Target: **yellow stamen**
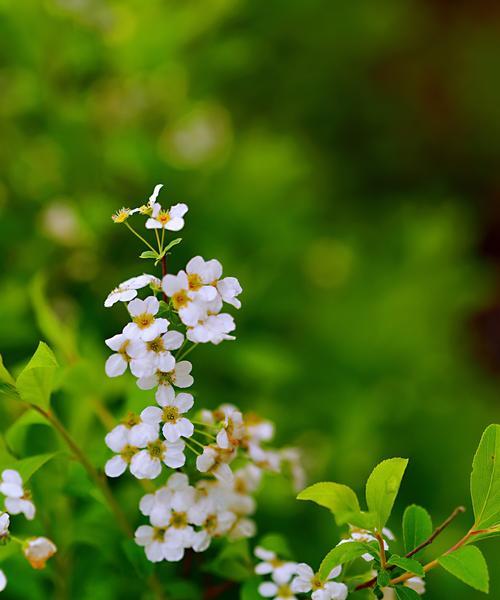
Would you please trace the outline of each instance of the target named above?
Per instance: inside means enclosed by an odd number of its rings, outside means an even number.
[[[116,223],[121,223],[125,222],[128,218],[131,212],[129,208],[128,208],[122,207],[124,208],[119,209],[116,213],[112,215],[112,220]]]

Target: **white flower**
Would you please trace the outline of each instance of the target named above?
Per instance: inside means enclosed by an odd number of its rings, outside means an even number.
[[[188,289],[192,292],[196,293],[201,300],[208,302],[213,301],[217,296],[217,291],[215,283],[222,270],[220,263],[214,259],[206,261],[200,256],[196,256],[189,261],[186,268],[188,283]]]
[[[346,539],[340,541],[337,545],[341,545],[345,543],[354,542],[362,542],[369,543],[377,540],[376,538],[367,531],[363,530],[352,530],[350,533],[350,537]],[[370,553],[366,553],[361,556],[367,563],[375,559]],[[387,542],[384,539],[384,549],[387,550],[389,549]]]
[[[172,350],[177,350],[182,344],[184,340],[184,336],[179,332],[175,331],[167,331],[167,333],[149,341],[138,339],[131,340],[126,350],[129,356],[133,359],[131,363],[131,371],[137,377],[142,377],[153,374],[156,370],[168,372],[174,369],[175,365],[175,359],[171,353]]]
[[[196,458],[196,466],[198,470],[203,473],[210,473],[216,477],[220,481],[227,485],[231,485],[233,478],[233,474],[226,460],[231,457],[223,455],[226,454],[217,447],[210,446],[205,446],[203,453]]]
[[[147,525],[143,525],[138,527],[135,533],[135,543],[144,547],[146,556],[150,562],[159,562],[165,559],[165,529],[163,528],[152,527]]]
[[[5,589],[7,584],[7,580],[3,570],[0,570],[0,592],[4,590]]]
[[[38,569],[43,569],[48,559],[56,553],[57,549],[54,543],[49,539],[45,537],[38,537],[36,538],[31,538],[26,541],[23,548],[24,555],[30,563],[33,568]]]
[[[172,231],[180,231],[184,226],[184,216],[188,210],[187,204],[180,203],[173,206],[168,210],[163,210],[159,203],[154,202],[150,205],[152,208],[152,212],[151,217],[147,220],[145,225],[147,229],[166,229]]]
[[[217,435],[216,440],[217,444],[220,448],[227,449],[238,447],[245,433],[245,428],[243,422],[243,417],[241,412],[237,410],[233,410],[227,413],[222,424],[222,428]]]
[[[257,546],[254,551],[255,555],[263,561],[256,565],[255,569],[255,573],[259,575],[264,575],[271,574],[275,583],[281,584],[289,582],[292,576],[296,573],[297,565],[295,562],[285,561],[279,558],[275,552],[266,549],[260,546]]]
[[[270,441],[274,436],[275,428],[272,422],[264,419],[254,413],[246,413],[244,416],[244,422],[246,430],[246,436],[249,442],[254,442],[258,443],[262,441]]]
[[[179,440],[173,443],[168,442],[157,439],[148,443],[146,447],[133,456],[130,463],[130,471],[137,479],[154,479],[160,475],[163,463],[167,466],[175,469],[185,465],[185,458],[184,451],[185,445],[183,441]]]
[[[152,275],[144,274],[139,276],[131,278],[122,283],[110,293],[105,301],[104,306],[109,307],[113,306],[117,301],[127,302],[136,298],[138,293],[137,290],[153,284],[157,289],[160,285],[160,280]]]
[[[180,318],[183,323],[188,326],[194,326],[205,316],[205,310],[203,300],[199,297],[197,293],[190,290],[188,277],[185,271],[180,271],[177,275],[166,274],[162,282],[162,288],[165,293],[170,299],[174,309],[178,312]]]
[[[250,443],[247,448],[249,457],[259,467],[263,469],[275,472],[280,472],[281,466],[281,457],[280,453],[274,450],[268,450],[261,448],[257,443]]]
[[[128,365],[132,359],[128,352],[130,341],[124,334],[118,334],[104,341],[110,349],[116,351],[106,360],[105,369],[106,375],[111,378],[120,376],[124,374]]]
[[[2,471],[2,478],[0,484],[0,492],[6,496],[5,501],[5,510],[12,515],[23,514],[29,520],[34,520],[36,510],[29,493],[23,489],[23,482],[21,476],[16,470],[10,469]]]
[[[203,498],[189,509],[188,513],[190,522],[202,528],[210,538],[216,537],[220,537],[227,534],[236,520],[236,515],[232,512],[219,505],[213,497],[208,496]]]
[[[160,406],[166,405],[174,399],[175,395],[173,386],[180,388],[187,388],[191,386],[194,380],[191,375],[192,365],[189,361],[180,361],[175,365],[174,369],[168,372],[164,372],[159,370],[152,374],[139,378],[137,382],[138,387],[144,390],[152,389],[157,386],[156,399]]]
[[[154,442],[158,436],[158,429],[148,424],[140,422],[141,423],[129,427],[123,424],[119,425],[106,435],[105,440],[107,446],[117,455],[107,461],[105,467],[105,472],[108,477],[117,477],[124,473],[131,462],[133,457],[139,452],[139,447],[143,447],[150,442]]]
[[[194,431],[194,425],[186,418],[182,415],[190,410],[194,402],[193,395],[186,393],[180,393],[170,401],[164,402],[163,400],[159,403],[162,408],[156,407],[148,407],[143,410],[140,417],[146,422],[158,426],[159,423],[163,423],[162,432],[165,438],[169,442],[175,442],[181,437],[191,437]]]
[[[242,293],[242,289],[237,279],[233,277],[227,277],[217,282],[217,289],[223,301],[239,309],[241,306],[241,301],[235,297]]]
[[[232,340],[237,339],[233,336],[228,334],[235,329],[234,317],[226,313],[216,315],[208,314],[197,322],[194,326],[187,329],[187,338],[194,343],[205,343],[210,342],[216,345],[226,340]]]
[[[336,582],[331,582],[331,580],[339,576],[342,570],[342,566],[336,566],[329,574],[326,580],[322,581],[309,565],[303,563],[299,563],[296,568],[297,575],[292,581],[291,588],[294,593],[308,593],[312,591],[312,600],[344,600],[347,596],[347,588],[344,584],[340,584]]]
[[[155,296],[151,296],[143,300],[137,298],[130,302],[127,307],[129,312],[132,317],[132,322],[126,325],[122,333],[131,340],[139,339],[145,341],[151,341],[167,331],[169,323],[168,319],[160,318],[156,319],[155,316],[159,309],[159,301]]]
[[[297,600],[295,595],[293,593],[288,582],[265,582],[259,585],[258,590],[259,594],[263,597],[268,598],[273,598],[276,600]]]
[[[9,532],[10,518],[8,513],[1,513],[0,511],[0,541],[7,536],[8,536]]]
[[[190,495],[194,497],[194,488],[190,487],[188,476],[182,473],[175,472],[169,478],[166,485],[160,488],[151,494],[147,494],[141,498],[139,506],[141,513],[149,517],[153,525],[161,523],[164,518],[165,510],[171,509],[171,500],[176,493],[191,490]]]

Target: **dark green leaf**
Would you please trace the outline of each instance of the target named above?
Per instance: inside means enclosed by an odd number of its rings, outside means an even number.
[[[475,529],[484,529],[498,526],[500,522],[500,425],[490,425],[484,432],[473,460],[473,464],[470,483],[472,500],[475,518]]]
[[[488,593],[489,589],[489,577],[487,565],[483,555],[477,547],[469,545],[461,548],[450,554],[442,556],[438,560],[439,564],[447,571],[473,588],[483,592]]]
[[[396,595],[397,600],[421,600],[420,595],[414,590],[406,586],[397,586],[393,588]]]
[[[386,587],[390,583],[390,579],[391,579],[390,575],[387,571],[383,570],[382,570],[378,572],[377,580],[377,584],[381,587]]]
[[[377,465],[370,475],[366,485],[366,499],[369,510],[376,516],[376,527],[381,532],[391,513],[394,502],[399,490],[400,484],[408,462],[408,459],[398,458],[393,458],[384,461]]]
[[[262,584],[262,579],[258,578],[251,578],[244,582],[240,590],[240,600],[261,600],[262,596],[258,593],[258,588],[261,582]]]
[[[228,579],[232,581],[243,581],[249,578],[254,573],[253,566],[250,556],[247,540],[238,540],[237,542],[227,543],[223,548],[216,558],[205,566],[204,570],[214,574],[224,579]]]
[[[406,552],[410,552],[430,537],[433,531],[432,520],[428,512],[422,507],[415,505],[411,505],[406,508],[403,517],[403,539]]]
[[[334,514],[337,524],[341,525],[346,523],[349,515],[360,512],[360,506],[356,495],[354,491],[346,485],[330,482],[320,482],[308,487],[298,494],[297,499],[302,500],[310,500],[321,506],[328,508]]]

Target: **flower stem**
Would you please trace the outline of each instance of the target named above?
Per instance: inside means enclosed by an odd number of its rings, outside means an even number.
[[[177,358],[177,357],[175,358],[179,361],[184,359],[192,350],[198,346],[198,343],[194,343]]]
[[[384,540],[382,536],[378,531],[375,535],[378,542],[380,551],[381,567],[384,571],[386,569],[387,565],[386,556],[385,551]]]
[[[151,250],[156,253],[157,251],[153,246],[132,227],[129,223],[125,221],[125,224],[132,233],[137,237]]]

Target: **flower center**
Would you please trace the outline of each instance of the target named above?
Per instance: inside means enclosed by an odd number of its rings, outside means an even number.
[[[311,581],[311,586],[313,591],[322,589],[325,587],[324,586],[323,582],[319,579],[318,575],[315,575]]]
[[[125,341],[120,347],[118,351],[118,355],[119,354],[128,362],[129,362],[130,358],[127,353],[127,348],[129,344],[130,340],[125,340]]]
[[[162,459],[161,458],[163,454],[163,448],[161,440],[157,440],[157,441],[149,443],[147,447],[149,453],[151,457],[151,458],[156,459]]]
[[[166,211],[162,211],[158,214],[157,219],[163,226],[171,220],[170,214]]]
[[[236,479],[235,482],[234,489],[236,493],[241,494],[243,495],[247,493],[248,489],[246,483],[243,479]]]
[[[163,339],[161,336],[149,342],[147,342],[147,347],[150,352],[159,353],[165,352],[165,348]]]
[[[151,326],[154,321],[154,316],[148,313],[144,313],[134,317],[133,321],[137,324],[140,329],[144,329],[149,327],[150,326]]]
[[[283,565],[284,563],[285,562],[280,559],[276,558],[272,559],[269,562],[273,568],[277,568]]]
[[[201,278],[199,274],[194,273],[188,275],[188,279],[189,289],[192,291],[198,291],[203,285],[202,279]]]
[[[188,524],[187,516],[186,513],[180,512],[173,512],[173,513],[170,520],[170,526],[179,529],[185,528]]]
[[[175,309],[178,310],[188,305],[190,299],[188,298],[186,290],[180,290],[172,295],[172,303]]]
[[[126,426],[126,427],[130,429],[141,422],[141,420],[139,416],[131,412],[127,414],[127,416],[122,420],[122,424]]]
[[[161,385],[171,385],[174,381],[175,383],[175,370],[173,371],[167,372],[157,371],[158,384]]]
[[[204,526],[208,533],[213,534],[215,531],[217,527],[218,523],[218,519],[216,514],[211,514],[213,515],[209,515],[205,521]]]
[[[121,208],[121,209],[117,211],[113,216],[112,214],[112,220],[116,223],[123,223],[129,217],[130,213],[130,209],[128,208]]]
[[[130,445],[126,445],[119,454],[122,458],[127,464],[132,460],[133,456],[137,453],[138,450],[139,449]]]
[[[166,406],[163,411],[163,416],[162,414],[163,422],[167,423],[169,422],[173,423],[177,422],[177,421],[179,417],[179,411],[177,407],[173,406]]]
[[[163,542],[164,540],[164,535],[166,530],[163,528],[155,527],[153,531],[153,533],[152,537],[154,541],[158,541]]]
[[[289,585],[285,584],[278,586],[278,588],[277,597],[282,598],[292,598],[293,594],[291,590]]]

